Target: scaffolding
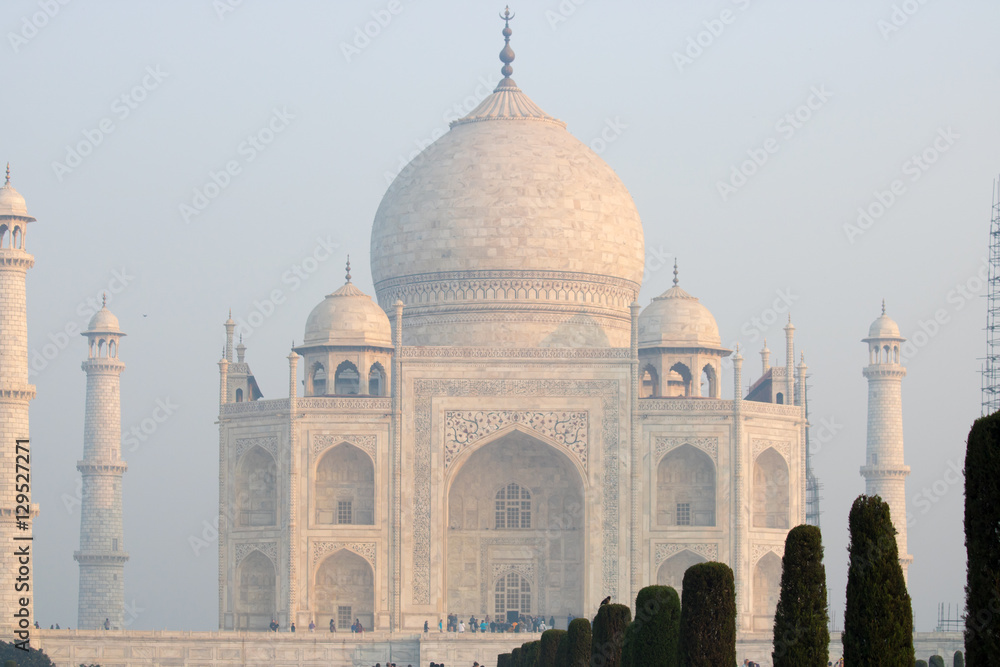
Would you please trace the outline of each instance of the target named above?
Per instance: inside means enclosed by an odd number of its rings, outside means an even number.
[[[963,612],[963,608],[959,605],[955,603],[954,616],[952,614],[952,606],[949,602],[946,613],[945,608],[945,603],[938,603],[938,618],[936,632],[962,632],[965,628],[965,616]]]
[[[982,376],[982,416],[993,414],[1000,409],[1000,320],[1000,266],[1000,179],[993,181],[990,235],[989,244],[989,270],[987,288],[987,322],[986,326],[987,350]]]

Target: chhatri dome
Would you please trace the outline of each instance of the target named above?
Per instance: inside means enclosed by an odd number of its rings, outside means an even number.
[[[638,325],[639,331],[639,346],[643,348],[658,347],[723,349],[717,323],[713,315],[698,299],[679,287],[677,266],[675,261],[673,286],[661,295],[657,297],[640,313]]]
[[[885,308],[885,303],[883,299],[882,306],[882,311],[880,316],[874,320],[869,329],[868,339],[887,338],[893,338],[900,339],[901,337],[899,326],[896,322],[886,315]]]
[[[107,309],[106,304],[106,294],[102,299],[102,308],[94,314],[89,323],[86,333],[113,333],[123,335],[120,330],[118,318]]]
[[[6,182],[0,189],[0,216],[15,216],[31,222],[36,220],[28,214],[24,198],[13,187],[10,182],[10,166],[8,163],[6,171]]]
[[[629,192],[609,165],[566,130],[565,124],[542,111],[513,81],[510,13],[505,13],[502,79],[491,95],[404,168],[386,192],[375,216],[371,240],[371,266],[379,303],[389,312],[398,298],[404,302],[403,335],[405,344],[534,347],[629,346],[630,303],[636,298],[644,272],[644,244],[641,220]]]
[[[303,346],[320,346],[331,345],[392,347],[391,327],[385,312],[351,282],[350,263],[348,259],[345,285],[330,294],[312,310],[306,321]]]

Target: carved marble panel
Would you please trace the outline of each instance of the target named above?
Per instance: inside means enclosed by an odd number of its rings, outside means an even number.
[[[233,460],[238,462],[244,453],[255,446],[259,446],[270,453],[276,461],[278,458],[278,436],[269,436],[249,438],[240,438],[235,441]]]
[[[672,437],[656,436],[654,439],[654,457],[657,462],[666,454],[677,447],[688,444],[701,450],[708,454],[717,465],[718,463],[718,437],[712,437],[688,438],[682,437]]]
[[[445,413],[445,468],[448,469],[460,453],[479,439],[510,426],[519,425],[558,443],[587,468],[588,448],[588,413],[584,411],[546,411],[491,410],[487,411],[449,411]]]
[[[313,458],[317,458],[324,451],[343,442],[347,442],[358,447],[370,455],[373,460],[376,460],[377,438],[374,434],[348,434],[342,435],[318,434],[312,436],[312,446],[310,451]]]
[[[703,557],[709,561],[718,561],[718,543],[660,543],[655,545],[654,569],[657,569],[664,561],[682,551],[688,550]]]

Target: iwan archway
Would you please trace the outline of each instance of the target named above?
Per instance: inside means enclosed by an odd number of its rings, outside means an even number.
[[[445,566],[446,610],[467,619],[470,615],[495,618],[518,613],[565,619],[568,614],[583,615],[586,590],[586,549],[585,484],[579,468],[557,444],[550,443],[527,431],[515,427],[479,444],[473,451],[463,453],[452,472],[446,500],[447,518],[444,528],[447,560]]]

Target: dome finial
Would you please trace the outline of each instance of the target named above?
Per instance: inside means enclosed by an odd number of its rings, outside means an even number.
[[[678,263],[677,258],[675,258],[673,274],[674,274],[673,283],[675,287],[678,286],[679,281],[678,278]]]
[[[10,183],[10,164],[11,163],[7,162],[6,169],[6,180],[5,185],[9,185]]]
[[[102,307],[106,307],[106,293],[105,291],[102,295]]]
[[[505,26],[502,32],[505,40],[505,45],[499,55],[500,59],[504,64],[501,71],[505,79],[509,79],[513,73],[513,69],[510,64],[514,60],[515,55],[509,44],[510,36],[512,35],[512,31],[509,26],[509,21],[513,19],[515,15],[510,12],[509,6],[507,6],[504,13],[499,16],[505,21]]]
[[[885,315],[886,313],[885,299],[883,297],[882,302],[882,315]]]
[[[351,281],[350,264],[349,254],[347,255],[346,270],[346,283],[350,283]]]

